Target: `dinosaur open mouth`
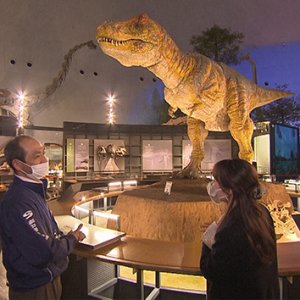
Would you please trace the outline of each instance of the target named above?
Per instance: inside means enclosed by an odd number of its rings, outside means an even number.
[[[107,43],[115,45],[113,46],[118,46],[125,45],[131,42],[144,42],[141,40],[137,39],[121,40],[116,40],[111,38],[105,37],[100,37],[98,40],[99,43]]]

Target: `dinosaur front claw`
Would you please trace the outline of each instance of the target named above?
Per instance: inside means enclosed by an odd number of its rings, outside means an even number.
[[[176,118],[175,112],[177,111],[177,108],[174,108],[170,106],[168,110],[168,114],[172,119]]]

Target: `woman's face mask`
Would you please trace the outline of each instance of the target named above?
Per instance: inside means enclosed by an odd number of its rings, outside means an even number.
[[[223,201],[228,201],[228,195],[222,190],[217,182],[218,181],[212,180],[214,181],[209,182],[207,186],[207,190],[208,194],[212,201],[218,204],[222,202]]]

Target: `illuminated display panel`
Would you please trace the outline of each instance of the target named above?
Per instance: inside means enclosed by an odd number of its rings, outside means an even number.
[[[269,134],[265,134],[260,136],[256,136],[254,139],[254,150],[255,156],[254,160],[256,161],[257,165],[257,172],[260,174],[270,174],[270,136]]]
[[[143,140],[142,146],[143,152],[143,157],[142,155],[143,163],[143,171],[149,172],[172,171],[173,166],[172,163],[172,140]]]
[[[283,125],[275,124],[271,126],[272,130],[272,134],[271,135],[273,139],[272,144],[272,157],[271,161],[272,169],[272,173],[281,176],[295,175],[299,173],[299,128],[287,126]]]

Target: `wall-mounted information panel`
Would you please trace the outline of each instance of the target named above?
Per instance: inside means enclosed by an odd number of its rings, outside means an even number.
[[[64,122],[63,132],[64,146],[64,169],[66,176],[91,176],[105,174],[119,174],[129,177],[143,176],[146,174],[163,174],[181,170],[185,162],[189,160],[190,153],[187,153],[189,141],[186,125],[111,125],[69,122]],[[207,156],[206,169],[209,170],[213,163],[221,157],[228,158],[237,156],[237,146],[228,132],[210,132],[205,147],[210,150]]]

